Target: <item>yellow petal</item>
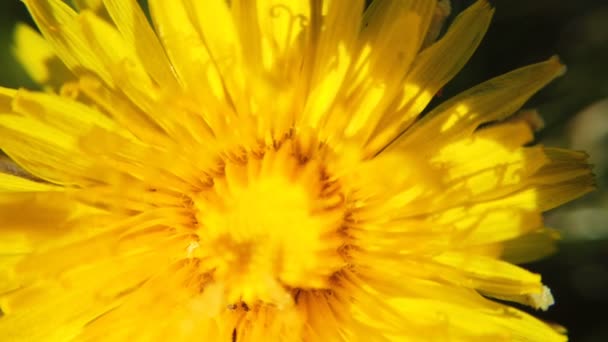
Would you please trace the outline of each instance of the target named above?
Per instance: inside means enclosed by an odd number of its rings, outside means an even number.
[[[78,14],[61,0],[51,0],[47,1],[39,0],[26,0],[24,1],[34,20],[45,38],[53,48],[59,57],[71,71],[77,74],[81,72],[83,68],[94,72],[105,81],[112,85],[111,78],[105,66],[90,48],[85,37],[83,35],[76,19]]]
[[[4,173],[0,173],[0,192],[41,192],[46,191],[61,190],[61,188],[50,184],[36,181],[13,175]]]
[[[43,248],[49,244],[57,243],[72,231],[73,226],[68,220],[77,214],[78,207],[72,202],[68,201],[64,190],[60,187],[47,185],[47,189],[30,184],[20,184],[20,189],[10,188],[10,192],[0,191],[0,220],[2,224],[0,231],[2,238],[0,242],[0,259],[7,257],[15,257],[18,262],[25,256],[37,249]],[[18,271],[9,283],[5,283],[0,287],[20,287],[22,278],[18,278]],[[28,214],[24,215],[24,208],[30,208]]]
[[[161,41],[166,51],[177,76],[187,91],[195,96],[196,106],[207,106],[211,112],[225,111],[227,106],[219,107],[226,101],[232,101],[226,91],[235,96],[237,102],[241,87],[234,84],[234,76],[231,70],[234,63],[238,63],[240,59],[235,30],[225,2],[220,0],[202,1],[169,1],[151,0],[149,3],[153,21]],[[207,118],[214,127],[220,126],[217,119]]]
[[[341,279],[341,289],[354,298],[349,312],[357,321],[369,327],[375,338],[378,331],[382,331],[387,341],[417,340],[444,341],[448,340],[463,341],[566,341],[566,337],[560,334],[559,330],[521,311],[492,302],[465,288],[416,279],[402,278],[384,283],[377,282],[378,278],[371,278],[378,290],[391,292],[395,290],[403,295],[386,298],[378,298],[374,288],[362,284],[362,279],[351,274]]]
[[[258,88],[259,84],[247,84],[247,64],[245,60],[250,57],[243,53],[244,48],[241,43],[245,38],[239,36],[239,26],[228,3],[221,0],[199,1],[183,0],[183,5],[169,5],[159,1],[152,2],[151,4],[158,2],[158,27],[164,22],[167,33],[176,32],[176,37],[183,37],[195,47],[194,51],[199,55],[198,59],[203,61],[203,71],[196,70],[201,79],[207,82],[214,96],[221,101],[224,100],[223,111],[227,109],[226,116],[237,114],[242,118],[251,113],[250,98],[256,94],[247,88],[253,86]],[[185,48],[177,46],[184,43],[173,41],[176,46],[176,53],[189,57],[188,52],[181,52]],[[192,22],[185,26],[179,19],[193,18]],[[159,13],[164,8],[174,14],[166,15]],[[226,100],[230,104],[228,109],[225,105]],[[255,11],[249,15],[254,18]],[[247,44],[259,44],[255,41]],[[186,58],[183,63],[190,63]],[[256,56],[251,56],[254,61]],[[231,113],[231,109],[237,113]]]
[[[128,340],[161,341],[159,340],[188,341],[193,335],[209,337],[212,341],[228,340],[235,326],[229,327],[231,322],[229,313],[219,316],[217,320],[209,318],[209,301],[200,300],[198,287],[207,282],[203,277],[198,276],[200,262],[185,259],[170,266],[154,268],[153,264],[143,269],[150,274],[130,289],[126,289],[127,296],[115,310],[108,310],[103,314],[91,321],[77,338],[83,340],[123,341]],[[109,280],[114,280],[115,284],[109,283],[114,286],[121,284],[118,276],[125,275],[129,280],[132,276],[127,273],[131,269],[138,275],[142,275],[142,271],[137,269],[138,263],[129,262],[129,266],[124,267],[117,262],[118,272],[112,272],[114,279],[106,273],[101,276]],[[151,319],[160,322],[153,326],[148,325]],[[141,262],[147,261],[136,255],[135,259]],[[221,331],[217,330],[225,322],[226,327]],[[96,265],[101,270],[108,270],[100,265]],[[146,310],[146,315],[139,314],[142,310]],[[151,302],[158,304],[150,307]],[[159,261],[151,258],[149,261]],[[113,328],[108,330],[109,325]],[[98,285],[94,287],[99,289]]]
[[[51,182],[64,183],[76,183],[84,181],[91,162],[80,154],[77,141],[74,137],[66,134],[37,120],[20,116],[7,114],[0,114],[0,148],[4,151],[23,168],[35,175]]]
[[[73,0],[74,5],[80,10],[88,9],[97,12],[103,9],[103,1],[101,0]]]
[[[137,56],[150,76],[156,81],[156,83],[168,88],[173,88],[177,86],[175,76],[165,52],[142,10],[139,6],[136,0],[103,0],[105,6],[125,41],[126,45],[134,47]]]
[[[365,143],[382,117],[381,113],[390,105],[400,89],[403,79],[409,70],[412,62],[418,53],[429,25],[436,3],[432,1],[374,1],[366,11],[363,21],[363,26],[360,39],[361,53],[346,82],[346,94],[349,104],[355,109],[344,132],[347,137],[356,136]],[[408,36],[407,41],[402,38]]]
[[[358,0],[347,3],[337,0],[331,0],[329,1],[313,1],[311,4],[311,27],[310,38],[314,48],[310,57],[314,58],[314,64],[312,80],[313,87],[316,82],[325,78],[325,74],[334,67],[332,61],[335,61],[339,49],[345,49],[349,54],[353,54],[363,13],[364,3],[363,1]]]
[[[280,75],[293,72],[292,68],[297,68],[297,63],[301,63],[304,57],[305,51],[305,39],[303,39],[306,34],[307,26],[303,25],[306,21],[310,20],[310,7],[311,3],[308,1],[290,0],[257,0],[257,6],[258,24],[260,28],[257,39],[259,39],[262,52],[262,63],[258,67],[263,66],[265,70],[273,72]],[[243,32],[242,40],[252,39],[247,32]],[[285,70],[276,70],[281,68]]]
[[[60,130],[64,133],[76,137],[84,135],[94,127],[98,127],[117,132],[127,133],[117,126],[115,122],[100,112],[89,106],[83,104],[72,99],[46,94],[24,90],[19,90],[14,96],[12,107],[13,111],[36,119]]]
[[[546,228],[541,228],[529,234],[512,239],[503,243],[502,246],[501,258],[512,263],[519,264],[531,262],[553,254],[556,250],[556,242],[559,238],[559,232]]]
[[[564,72],[564,66],[554,57],[547,61],[521,68],[483,83],[447,101],[429,113],[406,132],[395,144],[402,145],[407,145],[410,149],[423,143],[427,146],[437,146],[441,144],[435,141],[433,137],[441,137],[442,141],[446,141],[471,134],[481,123],[491,122],[504,119],[520,108],[531,96],[548,83]]]
[[[489,257],[478,255],[470,254],[466,252],[446,252],[432,259],[439,264],[451,268],[443,272],[439,272],[438,276],[444,280],[459,286],[475,288],[483,293],[514,294],[539,293],[543,287],[540,281],[540,276],[532,273],[512,264]]]
[[[0,334],[9,341],[39,341],[60,342],[74,339],[85,323],[108,309],[96,303],[95,297],[91,293],[91,288],[83,289],[79,288],[67,291],[60,285],[53,283],[42,283],[17,292],[8,298],[0,298],[0,304],[7,314],[2,317],[3,322],[0,326]],[[30,325],[32,321],[39,322],[34,326]],[[26,306],[27,310],[19,309]]]
[[[494,243],[516,238],[538,229],[542,226],[542,217],[538,212],[516,208],[500,207],[500,202],[496,202],[494,207],[483,205],[475,205],[468,207],[453,208],[433,215],[429,221],[435,224],[444,226],[446,230],[452,230],[455,235],[453,243],[455,247],[465,249],[468,247]]]
[[[595,179],[587,160],[588,156],[584,153],[555,148],[546,148],[545,153],[550,160],[550,162],[538,171],[534,176],[530,178],[529,182],[535,186],[538,194],[538,203],[540,210],[544,211],[549,210],[581,196],[596,189]]]
[[[306,71],[310,73],[310,89],[309,100],[302,114],[301,120],[305,126],[321,128],[327,118],[327,113],[333,105],[343,85],[346,76],[355,57],[356,49],[356,40],[360,28],[364,5],[364,1],[358,0],[347,2],[336,0],[332,1],[314,1],[311,6],[310,39],[311,49],[308,54],[310,65]],[[335,130],[331,126],[330,131]]]
[[[426,49],[418,55],[412,69],[404,81],[401,95],[397,96],[393,105],[388,108],[385,115],[379,125],[374,138],[369,145],[367,149],[373,153],[381,149],[414,120],[430,101],[437,91],[447,83],[466,63],[482,39],[489,25],[493,10],[486,0],[479,0],[459,15],[454,21],[444,36],[437,42]]]
[[[17,92],[17,90],[8,88],[0,87],[0,111],[3,112],[10,112],[12,109],[12,102],[14,97]]]
[[[542,148],[538,147],[510,149],[505,148],[492,139],[484,139],[477,136],[467,139],[462,139],[446,146],[432,157],[431,164],[443,172],[443,185],[447,192],[454,191],[466,191],[469,197],[474,196],[475,200],[479,202],[491,198],[505,195],[523,186],[526,179],[537,172],[542,166],[548,163],[547,159],[544,155]],[[456,198],[452,198],[451,202],[458,202]]]
[[[23,24],[17,24],[14,33],[14,44],[13,51],[16,57],[32,79],[46,90],[58,91],[63,83],[74,78],[73,74],[69,71],[58,57],[53,49],[45,39],[40,36],[36,31],[27,25]]]
[[[158,98],[158,88],[153,83],[136,54],[134,48],[126,42],[116,28],[89,11],[83,11],[77,18],[77,24],[86,43],[86,49],[96,55],[105,71],[110,75],[112,82],[109,84],[120,84],[120,89],[128,96],[131,101],[148,113],[154,113],[156,108],[153,100]]]
[[[411,335],[414,339],[423,336],[431,340],[484,341],[531,341],[564,342],[568,338],[549,325],[521,311],[506,307],[481,310],[471,310],[466,306],[456,305],[438,300],[430,300],[411,298],[402,298],[392,301],[391,305],[404,317],[420,329]],[[402,333],[407,334],[407,330]]]

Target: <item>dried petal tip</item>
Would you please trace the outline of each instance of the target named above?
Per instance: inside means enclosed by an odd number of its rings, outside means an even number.
[[[556,72],[556,76],[563,76],[567,71],[567,69],[566,65],[561,62],[561,60],[558,55],[554,55],[548,60],[551,62],[555,64],[555,66],[558,71]]]
[[[556,303],[555,302],[551,292],[550,288],[546,286],[543,286],[542,291],[539,293],[534,294],[530,294],[530,303],[532,307],[545,311],[551,306]]]

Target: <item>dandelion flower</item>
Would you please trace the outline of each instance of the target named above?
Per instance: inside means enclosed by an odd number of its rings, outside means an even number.
[[[41,33],[22,25],[16,29],[15,53],[44,91],[0,88],[0,147],[6,155],[0,176],[0,335],[6,341],[331,341],[480,340],[565,341],[564,331],[504,303],[510,301],[545,309],[553,299],[539,276],[514,265],[550,253],[555,233],[543,226],[541,213],[590,191],[594,183],[583,153],[531,145],[534,125],[522,115],[511,117],[534,93],[564,71],[556,57],[494,78],[422,114],[434,95],[469,59],[488,27],[494,9],[482,0],[462,12],[438,40],[434,21],[437,3],[429,0],[393,1],[333,0],[149,0],[151,22],[134,0],[80,1],[72,8],[60,0],[24,0]]]

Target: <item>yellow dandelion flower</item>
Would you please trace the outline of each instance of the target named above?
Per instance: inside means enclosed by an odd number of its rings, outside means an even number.
[[[541,213],[588,192],[594,185],[584,153],[531,145],[533,125],[522,116],[508,119],[534,93],[564,71],[556,57],[494,78],[420,115],[434,95],[469,59],[488,27],[493,11],[487,1],[478,1],[459,15],[442,37],[435,41],[436,0],[374,1],[366,8],[363,0],[149,0],[152,25],[134,0],[77,1],[76,10],[60,0],[24,0],[41,33],[22,25],[16,31],[15,53],[45,92],[0,88],[0,147],[8,157],[0,174],[0,333],[4,341],[413,341],[482,340],[563,341],[563,330],[493,299],[509,300],[545,309],[553,300],[539,276],[512,264],[546,255],[556,234],[542,224]]]

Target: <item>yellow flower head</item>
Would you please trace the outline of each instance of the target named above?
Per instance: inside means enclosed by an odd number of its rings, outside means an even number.
[[[443,36],[437,41],[437,18],[447,7],[432,0],[374,1],[366,8],[364,0],[149,0],[152,25],[134,0],[77,1],[77,10],[58,0],[24,0],[42,34],[22,25],[16,30],[16,54],[45,92],[0,88],[0,149],[5,152],[0,182],[0,335],[6,341],[439,341],[481,340],[563,341],[563,331],[493,299],[508,300],[546,309],[553,299],[539,276],[514,265],[550,253],[555,234],[543,226],[540,213],[588,192],[594,185],[584,153],[530,145],[533,137],[532,113],[510,117],[538,90],[564,70],[555,57],[490,80],[421,115],[432,98],[463,66],[482,39],[494,12],[487,1],[478,1],[458,16]]]

